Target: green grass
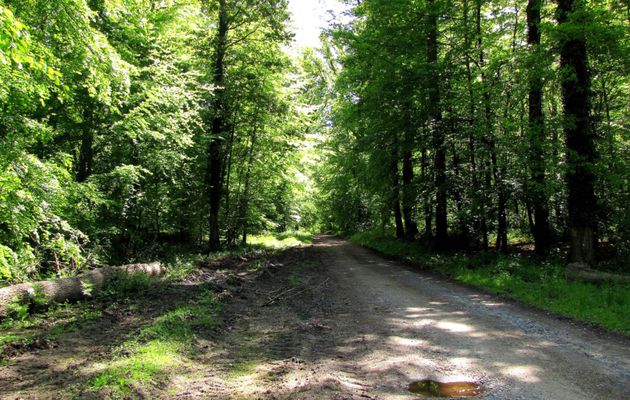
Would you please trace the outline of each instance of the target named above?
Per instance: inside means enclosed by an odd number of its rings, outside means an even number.
[[[88,390],[95,391],[105,388],[109,389],[108,396],[115,398],[125,398],[133,395],[134,389],[150,382],[161,382],[176,369],[185,366],[196,335],[200,332],[207,332],[216,329],[220,324],[221,303],[217,301],[213,292],[206,291],[189,302],[184,306],[179,307],[155,319],[153,323],[143,328],[135,334],[134,338],[125,343],[115,350],[113,359],[100,365],[100,371],[88,381]]]
[[[253,235],[248,239],[248,243],[250,246],[259,247],[276,250],[284,250],[293,247],[312,244],[312,234],[301,231],[288,231],[283,233],[275,234],[270,233],[266,234]]]
[[[106,389],[109,398],[125,398],[134,397],[135,389],[149,384],[153,385],[166,381],[173,372],[186,366],[194,343],[198,333],[211,331],[217,328],[221,322],[220,318],[221,306],[211,291],[207,291],[183,305],[157,318],[149,325],[134,334],[134,338],[124,343],[115,350],[113,358],[99,366],[99,371],[87,383],[88,390],[95,391]],[[165,262],[168,269],[167,280],[179,280],[195,269],[197,260],[217,260],[235,256],[249,257],[253,255],[265,257],[286,249],[311,242],[311,235],[303,232],[290,233],[284,234],[268,234],[251,236],[248,245],[235,247],[206,256],[194,254],[185,254],[173,255]],[[145,293],[154,282],[146,277],[134,276],[117,279],[108,289],[110,294]],[[255,362],[244,359],[235,364],[233,375],[246,375],[255,366]]]
[[[133,395],[135,387],[166,378],[172,369],[185,365],[189,351],[197,333],[214,329],[219,323],[220,305],[211,292],[207,292],[188,303],[169,312],[158,318],[151,324],[135,334],[133,339],[120,346],[114,353],[113,359],[103,364],[98,372],[88,381],[88,388],[94,391],[105,388],[109,389],[112,398],[125,398]],[[191,252],[187,250],[169,252],[162,260],[167,270],[166,276],[158,279],[141,273],[130,276],[121,275],[109,283],[106,288],[94,297],[109,304],[106,308],[115,308],[125,303],[132,312],[135,303],[128,301],[160,290],[160,285],[181,280],[197,269],[199,260],[219,260],[235,256],[249,257],[253,267],[260,264],[256,259],[263,259],[292,247],[311,244],[312,234],[304,232],[289,232],[280,234],[252,235],[247,245],[234,247],[210,255]],[[53,340],[67,333],[80,330],[86,322],[101,318],[102,311],[92,306],[90,300],[74,304],[58,304],[31,314],[29,306],[16,302],[11,318],[4,319],[0,324],[0,365],[8,362],[2,355],[13,348],[27,348],[35,341],[41,338]],[[293,283],[298,284],[297,277]]]
[[[523,255],[504,255],[493,253],[459,254],[436,254],[431,252],[425,244],[404,242],[371,231],[353,235],[350,239],[355,242],[378,251],[386,255],[398,257],[458,281],[478,287],[494,293],[501,294],[534,306],[582,321],[593,323],[625,335],[630,336],[630,284],[605,283],[597,285],[579,282],[567,282],[564,276],[563,264],[560,260],[540,261]]]

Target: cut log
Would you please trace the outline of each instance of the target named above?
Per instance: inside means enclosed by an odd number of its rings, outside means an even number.
[[[19,284],[0,289],[0,319],[6,317],[10,304],[18,303],[26,305],[36,303],[42,306],[46,306],[56,303],[71,302],[80,300],[94,295],[101,291],[114,277],[122,275],[130,276],[138,273],[142,273],[152,276],[160,276],[166,271],[159,262],[145,264],[133,264],[113,267],[107,266],[80,274],[74,277],[60,279]]]
[[[581,263],[572,263],[567,266],[565,272],[566,279],[569,281],[580,281],[594,283],[610,282],[617,283],[630,283],[630,276],[617,274],[595,270],[588,267],[588,265]]]

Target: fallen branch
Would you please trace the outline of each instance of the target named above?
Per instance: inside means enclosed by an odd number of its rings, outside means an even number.
[[[283,290],[278,294],[274,296],[268,297],[268,301],[262,305],[264,307],[269,306],[275,303],[280,300],[286,300],[297,296],[311,289],[316,289],[314,288],[322,287],[326,285],[330,279],[328,277],[325,281],[318,285],[312,287],[307,285],[304,286],[302,290],[296,291],[300,287],[295,287],[287,289],[288,290]]]
[[[593,283],[611,282],[616,283],[630,283],[630,276],[599,271],[589,268],[587,265],[578,263],[572,263],[567,266],[565,272],[566,279],[570,281],[581,281]]]
[[[41,306],[46,306],[56,303],[77,301],[94,295],[101,291],[113,278],[122,275],[130,276],[138,273],[142,273],[152,276],[160,276],[166,271],[159,262],[147,264],[134,264],[114,267],[108,266],[93,270],[73,277],[54,280],[34,282],[15,285],[0,289],[0,319],[6,317],[11,305],[17,303],[23,305],[27,305],[36,303]]]

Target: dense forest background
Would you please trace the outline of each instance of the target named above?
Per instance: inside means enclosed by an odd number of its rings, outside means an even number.
[[[543,256],[568,244],[569,262],[593,265],[611,256],[628,260],[630,223],[628,165],[630,23],[627,3],[573,0],[553,2],[536,0],[511,2],[471,0],[453,1],[375,1],[361,1],[352,11],[356,19],[332,32],[338,71],[331,95],[335,100],[330,112],[334,127],[322,185],[326,190],[323,219],[339,230],[354,231],[394,225],[396,237],[412,240],[420,235],[434,239],[437,247],[509,251],[510,243],[534,241],[536,253]]]
[[[62,1],[0,0],[0,283],[72,274],[96,264],[155,257],[166,243],[196,244],[212,251],[247,240],[248,233],[301,229],[349,233],[375,229],[410,241],[423,240],[439,249],[510,251],[514,244],[532,243],[538,256],[559,255],[575,263],[627,270],[630,253],[630,156],[630,6],[620,1],[370,0],[348,2],[351,15],[322,35],[322,48],[292,55],[287,0],[66,0]]]

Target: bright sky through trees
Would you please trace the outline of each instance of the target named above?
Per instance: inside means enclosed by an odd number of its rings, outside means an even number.
[[[348,8],[337,0],[290,0],[289,8],[292,15],[292,27],[295,34],[295,47],[318,47],[320,43],[319,38],[322,29],[328,28],[332,19],[332,14],[337,15]]]

